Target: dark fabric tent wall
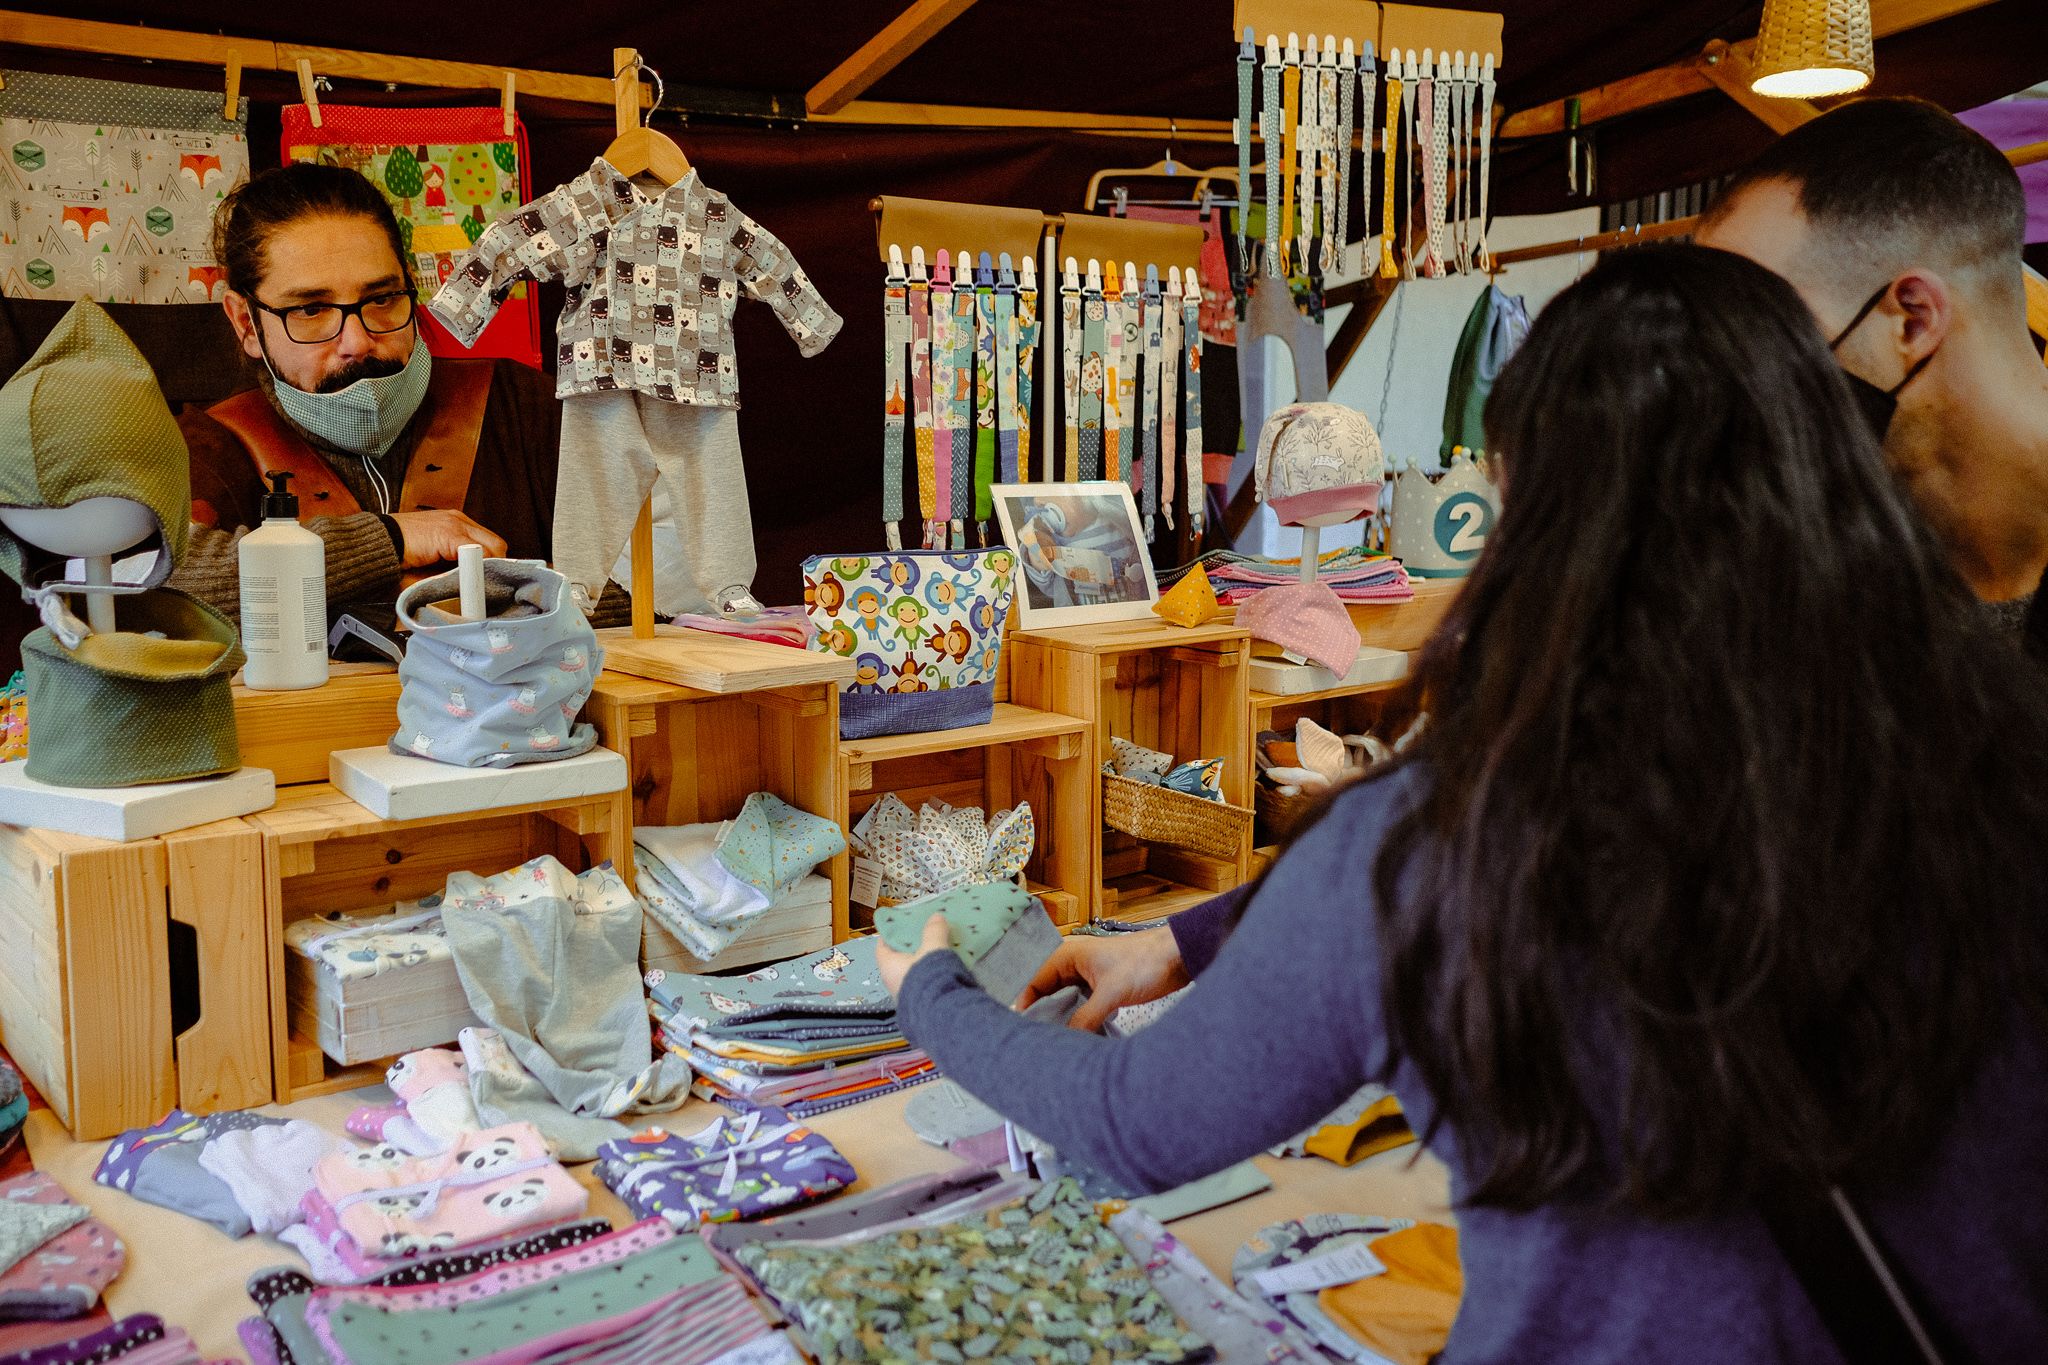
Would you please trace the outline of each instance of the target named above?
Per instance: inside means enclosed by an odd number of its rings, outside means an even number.
[[[824,355],[805,362],[764,308],[739,309],[742,432],[761,568],[757,589],[771,603],[798,600],[798,562],[810,553],[871,548],[880,544],[880,289],[869,197],[884,193],[1078,212],[1088,175],[1106,165],[1146,164],[1162,154],[1162,141],[1043,131],[860,127],[754,119],[674,118],[659,118],[711,183],[783,238],[848,324]],[[758,0],[750,5],[523,6],[499,23],[473,7],[422,8],[395,0],[257,11],[230,0],[142,0],[86,6],[31,0],[30,8],[84,18],[564,72],[607,74],[613,45],[638,47],[685,105],[801,109],[803,92],[898,14],[908,0]],[[867,99],[1226,119],[1235,111],[1235,77],[1226,0],[1107,7],[1068,0],[982,0],[875,86]],[[1541,103],[1695,53],[1707,39],[1753,36],[1759,7],[1697,0],[1579,5],[1532,0],[1499,6],[1508,17],[1500,99],[1510,109]],[[1881,44],[1879,91],[1923,93],[1951,108],[1966,108],[2048,77],[2048,29],[2041,0],[2005,0]],[[1599,126],[1602,198],[1623,200],[1731,170],[1770,139],[1763,126],[1717,91]],[[610,109],[522,97],[537,193],[581,171],[612,137]],[[1566,208],[1561,137],[1498,149],[1494,206],[1499,214]],[[0,47],[0,64],[157,84],[219,88],[218,69],[100,59],[33,48]],[[298,100],[296,83],[277,72],[247,71],[252,157],[257,167],[276,164],[280,105]],[[323,98],[339,104],[472,104],[497,95],[341,82]],[[1234,160],[1228,144],[1181,142],[1178,156],[1197,168]],[[26,356],[9,354],[0,328],[0,374]],[[542,292],[550,329],[561,293]],[[0,628],[0,646],[9,656],[19,633]]]

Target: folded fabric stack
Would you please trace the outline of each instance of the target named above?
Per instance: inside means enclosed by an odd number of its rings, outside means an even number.
[[[1245,1299],[1272,1307],[1331,1356],[1363,1365],[1427,1365],[1445,1345],[1463,1293],[1455,1230],[1447,1225],[1341,1214],[1322,1214],[1266,1227],[1239,1250],[1232,1267],[1237,1290]]]
[[[256,1226],[238,1194],[237,1185],[252,1203],[263,1203],[263,1193],[279,1169],[276,1144],[289,1140],[289,1135],[274,1130],[313,1128],[308,1124],[287,1125],[287,1121],[242,1110],[197,1116],[175,1108],[159,1123],[121,1134],[108,1147],[94,1173],[94,1181],[132,1196],[208,1222],[232,1238],[248,1235]],[[326,1138],[330,1149],[339,1140]]]
[[[126,1317],[102,1329],[72,1339],[0,1357],[0,1365],[112,1365],[207,1365],[186,1330],[166,1325],[161,1318],[149,1313]]]
[[[1192,760],[1177,765],[1171,755],[1144,747],[1119,737],[1112,737],[1112,757],[1103,764],[1104,773],[1221,803],[1224,799],[1221,784],[1224,759],[1219,757]]]
[[[710,976],[650,970],[646,979],[663,1045],[686,1058],[697,1075],[697,1094],[747,1107],[778,1107],[800,1120],[929,1080],[934,1069],[927,1054],[910,1048],[897,1026],[894,999],[880,981],[873,938],[852,941],[737,976]]]
[[[706,1240],[777,1304],[808,1351],[821,1362],[893,1360],[1103,1360],[1172,1363],[1210,1358],[1210,1342],[1179,1318],[1143,1268],[1070,1180],[1052,1184],[1004,1179],[949,1183],[944,1179],[906,1182],[862,1198],[757,1224],[723,1225],[706,1231]]]
[[[816,1202],[850,1186],[857,1177],[853,1167],[825,1137],[802,1126],[782,1110],[767,1107],[736,1118],[721,1117],[699,1132],[681,1136],[656,1128],[600,1149],[597,1170],[599,1178],[640,1218],[660,1217],[679,1228],[754,1218]]]
[[[125,1249],[119,1239],[103,1224],[89,1217],[86,1208],[69,1200],[63,1189],[47,1173],[31,1172],[0,1183],[0,1322],[79,1317],[95,1308],[103,1291],[125,1265]]]
[[[252,1280],[248,1289],[262,1315],[242,1323],[241,1338],[258,1365],[343,1365],[435,1365],[458,1360],[474,1365],[511,1365],[539,1360],[706,1365],[719,1360],[752,1365],[796,1365],[795,1351],[697,1239],[680,1235],[663,1220],[650,1219],[613,1233],[601,1222],[571,1224],[540,1235],[478,1248],[470,1254],[426,1259],[362,1286],[325,1288],[289,1271],[269,1271]]]
[[[856,825],[849,843],[859,855],[875,863],[881,874],[880,905],[891,905],[941,893],[962,885],[1014,881],[1021,876],[1035,848],[1035,820],[1028,802],[985,819],[981,808],[954,808],[942,802],[927,803],[914,814],[893,792],[875,803]]]
[[[812,870],[846,849],[846,838],[835,822],[798,810],[769,793],[754,793],[733,821],[677,826],[643,826],[635,829],[637,889],[647,913],[641,952],[649,967],[692,969],[731,968],[768,960],[790,947],[820,947],[830,942],[830,883]]]
[[[1292,734],[1269,730],[1258,734],[1255,755],[1260,780],[1284,797],[1321,793],[1391,757],[1393,752],[1374,736],[1340,736],[1304,716],[1298,720]]]
[[[1405,569],[1398,560],[1357,547],[1345,547],[1318,556],[1317,580],[1330,588],[1344,602],[1401,602],[1413,599],[1413,589]],[[1205,570],[1221,603],[1233,606],[1267,587],[1300,582],[1300,558],[1272,558],[1223,550],[1207,553],[1193,562],[1162,577],[1162,588],[1201,567]]]
[[[333,1284],[375,1279],[402,1258],[452,1251],[583,1216],[589,1192],[558,1163],[538,1129],[519,1123],[463,1134],[445,1153],[413,1157],[391,1144],[331,1153],[312,1165],[312,1185],[300,1203],[302,1222],[285,1230],[282,1238],[305,1255],[315,1278]]]
[[[450,951],[438,894],[379,913],[363,915],[324,914],[293,922],[286,929],[289,1015],[295,1031],[318,1040],[323,1051],[340,1064],[351,1065],[453,1040],[461,1029],[478,1022],[465,997]]]
[[[765,607],[758,611],[740,611],[720,615],[689,613],[676,616],[671,623],[680,627],[802,649],[808,648],[818,633],[817,627],[800,607]]]

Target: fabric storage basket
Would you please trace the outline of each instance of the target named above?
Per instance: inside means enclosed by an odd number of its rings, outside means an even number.
[[[1284,840],[1292,834],[1297,823],[1312,810],[1317,797],[1307,793],[1298,793],[1293,796],[1283,796],[1270,784],[1262,781],[1257,784],[1254,792],[1256,813],[1273,842]]]
[[[1254,811],[1105,773],[1103,780],[1103,816],[1105,825],[1145,840],[1161,843],[1221,859],[1235,859],[1254,817]]]
[[[991,721],[1005,626],[1013,600],[1016,558],[1012,551],[999,547],[977,551],[904,551],[862,556],[816,556],[803,563],[806,615],[819,629],[812,648],[853,660],[856,679],[841,686],[841,739],[961,728]]]
[[[460,573],[452,570],[412,585],[397,598],[397,617],[411,632],[400,668],[399,727],[389,748],[462,767],[500,767],[572,757],[595,746],[595,727],[575,721],[604,659],[591,625],[569,600],[565,578],[539,561],[485,560],[485,619],[466,622],[454,613]]]

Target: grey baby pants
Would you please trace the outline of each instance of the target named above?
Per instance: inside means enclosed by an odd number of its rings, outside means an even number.
[[[690,582],[681,611],[714,612],[724,596],[750,589],[757,565],[735,409],[677,404],[625,389],[569,397],[564,399],[553,532],[554,566],[594,604],[628,539],[635,519],[659,477],[665,486]]]

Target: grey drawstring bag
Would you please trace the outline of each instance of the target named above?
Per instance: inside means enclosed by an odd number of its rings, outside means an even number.
[[[389,748],[462,767],[500,767],[572,757],[590,750],[597,741],[593,725],[575,721],[604,659],[591,625],[569,600],[566,580],[539,560],[485,560],[486,618],[467,622],[458,614],[459,573],[453,570],[416,583],[399,595],[398,620],[411,631],[400,668],[399,728]]]

